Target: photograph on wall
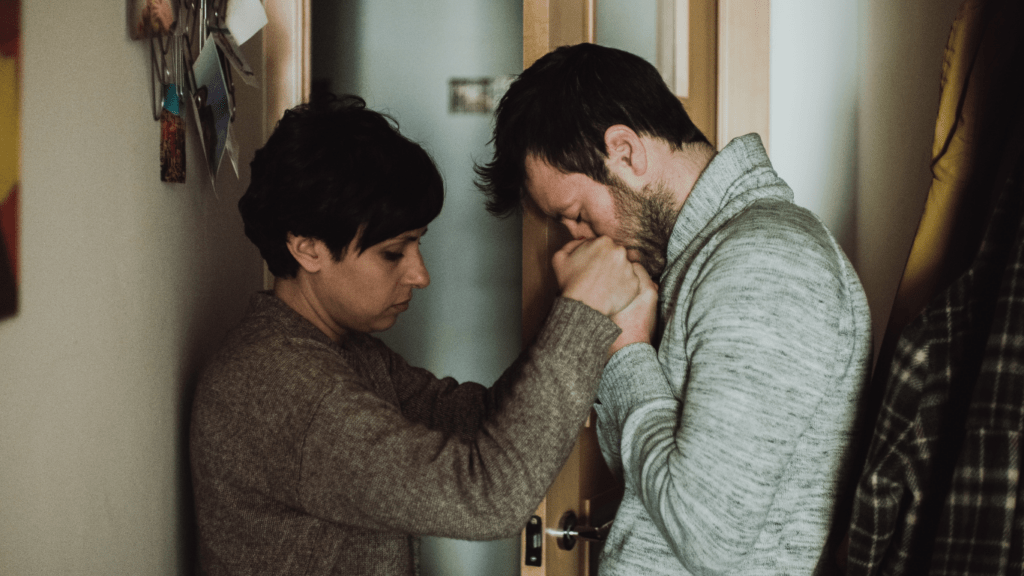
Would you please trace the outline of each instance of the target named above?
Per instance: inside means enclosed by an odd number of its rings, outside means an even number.
[[[193,97],[194,117],[197,123],[201,146],[207,159],[212,178],[216,176],[224,152],[230,120],[230,112],[224,72],[215,42],[207,42],[193,66],[197,87]]]
[[[449,113],[476,113],[491,114],[515,77],[509,76],[470,79],[462,78],[453,78],[449,80]]]
[[[0,0],[0,319],[17,313],[19,268],[18,251],[18,210],[20,175],[20,98],[19,75],[20,13],[20,0]]]
[[[173,0],[129,0],[129,7],[128,22],[130,37],[135,40],[169,35],[173,30],[176,19],[176,14]]]

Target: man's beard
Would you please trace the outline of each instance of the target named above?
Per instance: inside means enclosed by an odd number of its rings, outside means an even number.
[[[663,182],[646,185],[640,192],[632,189],[623,181],[612,173],[609,185],[613,201],[616,216],[619,222],[619,240],[624,243],[626,248],[635,250],[639,255],[639,262],[653,279],[657,280],[665,268],[667,246],[679,212],[673,206],[673,195]]]

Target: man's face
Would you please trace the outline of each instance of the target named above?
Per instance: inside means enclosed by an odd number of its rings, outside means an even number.
[[[409,231],[374,245],[359,253],[357,246],[359,234],[351,242],[340,260],[330,259],[313,281],[312,287],[325,323],[338,335],[351,330],[362,332],[375,332],[389,329],[397,320],[397,316],[408,308],[414,288],[424,288],[429,284],[430,278],[419,250],[419,241],[426,231],[426,227]]]
[[[530,154],[525,161],[527,192],[545,215],[563,223],[575,238],[590,238],[605,235],[626,248],[629,260],[643,265],[652,278],[657,278],[664,269],[668,240],[675,222],[677,211],[673,209],[671,192],[661,183],[646,186],[641,190],[634,190],[612,173],[612,186],[603,185],[582,174],[562,172]]]

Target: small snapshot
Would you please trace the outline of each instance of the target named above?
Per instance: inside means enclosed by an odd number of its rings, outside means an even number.
[[[497,77],[471,79],[463,78],[454,78],[449,80],[449,112],[455,114],[488,114],[492,113],[513,79],[510,75]]]

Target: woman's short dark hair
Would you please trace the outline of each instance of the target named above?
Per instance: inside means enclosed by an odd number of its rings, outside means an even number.
[[[440,213],[443,202],[443,183],[439,172],[425,150],[399,133],[397,123],[389,117],[365,108],[365,101],[356,96],[337,97],[331,94],[321,94],[310,104],[303,104],[285,112],[265,146],[256,152],[251,165],[250,185],[238,204],[247,237],[257,246],[271,273],[278,277],[290,278],[296,276],[298,265],[286,246],[288,233],[322,240],[336,259],[340,259],[357,233],[362,230],[357,246],[360,253],[367,248],[404,232],[425,226]]]
[[[679,100],[666,85],[657,69],[642,58],[621,50],[589,44],[561,47],[539,59],[519,76],[502,98],[497,109],[493,140],[495,151],[493,161],[477,168],[477,186],[489,196],[487,208],[496,215],[508,215],[520,206],[525,184],[525,160],[528,154],[536,155],[553,167],[567,173],[581,173],[602,184],[611,184],[605,161],[607,157],[604,135],[607,128],[619,124],[627,126],[639,134],[662,139],[677,149],[688,143],[709,143],[690,119]]]

